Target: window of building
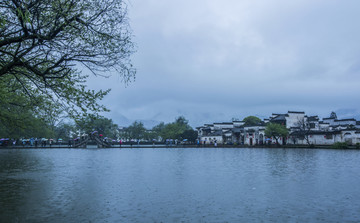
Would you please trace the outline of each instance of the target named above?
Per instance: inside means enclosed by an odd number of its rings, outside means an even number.
[[[327,139],[333,139],[333,135],[332,134],[328,134],[324,137]]]

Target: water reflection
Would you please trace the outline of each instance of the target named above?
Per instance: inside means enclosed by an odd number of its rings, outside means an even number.
[[[0,215],[0,222],[226,222],[271,221],[280,222],[328,222],[359,221],[360,205],[360,190],[357,186],[360,182],[360,155],[358,151],[275,149],[198,149],[176,149],[157,148],[153,149],[91,149],[17,150],[0,150],[0,206],[3,210]]]

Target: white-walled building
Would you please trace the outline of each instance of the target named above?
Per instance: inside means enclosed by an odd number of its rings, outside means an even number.
[[[339,142],[345,142],[354,145],[360,142],[360,122],[354,119],[337,119],[336,113],[332,112],[329,118],[323,118],[321,122],[319,116],[307,116],[305,112],[289,111],[284,114],[272,114],[270,118],[263,121],[255,126],[244,126],[244,121],[238,121],[218,123],[208,124],[197,128],[201,142],[207,144],[213,144],[215,140],[219,144],[232,144],[249,145],[249,146],[266,144],[269,139],[265,134],[266,124],[270,122],[284,125],[289,131],[289,137],[279,140],[285,142],[288,144],[301,144],[330,145]],[[274,139],[271,143],[275,143]]]
[[[356,143],[360,143],[360,130],[356,130],[354,129],[352,130],[345,130],[323,131],[314,131],[310,132],[308,136],[309,144],[318,145],[331,145],[337,142],[344,142],[350,145],[355,145]],[[295,137],[295,141],[290,140],[289,143],[292,144],[292,143],[297,144],[308,144],[307,140],[303,137],[299,136],[300,137]]]
[[[265,142],[265,125],[259,125],[255,126],[250,126],[244,127],[244,142],[243,144],[252,146],[253,145],[263,145]]]
[[[285,117],[286,121],[286,126],[288,129],[299,126],[299,122],[300,124],[305,118],[305,112],[301,112],[289,111],[288,112]]]

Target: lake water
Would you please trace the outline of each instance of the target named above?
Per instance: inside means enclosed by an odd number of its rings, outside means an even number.
[[[289,149],[175,148],[136,148],[132,149],[0,149],[0,222],[360,222],[360,151],[347,150]]]

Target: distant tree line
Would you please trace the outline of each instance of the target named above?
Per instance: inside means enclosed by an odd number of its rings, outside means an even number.
[[[121,139],[125,141],[132,141],[165,142],[166,139],[178,140],[179,142],[184,140],[189,143],[195,143],[198,136],[197,132],[189,125],[187,120],[182,116],[176,118],[174,122],[166,123],[162,122],[150,129],[146,129],[143,123],[139,121],[135,121],[129,126],[121,128],[110,119],[103,116],[95,115],[90,115],[69,123],[64,121],[65,119],[61,120],[61,117],[49,119],[34,116],[30,113],[23,113],[23,115],[27,115],[26,122],[20,122],[23,126],[19,128],[15,125],[14,128],[5,128],[0,124],[0,137],[7,137],[15,139],[26,138],[52,138],[56,140],[61,139],[65,141],[76,138],[85,134],[91,134],[95,132],[111,139],[117,140]]]
[[[120,134],[120,138],[128,140],[135,140],[160,141],[164,141],[167,139],[179,140],[181,141],[185,140],[190,143],[195,143],[198,136],[197,131],[193,130],[193,128],[189,125],[187,120],[182,115],[173,122],[165,124],[164,121],[152,128],[153,129],[148,130],[144,127],[143,123],[136,121],[129,126],[123,129]]]

